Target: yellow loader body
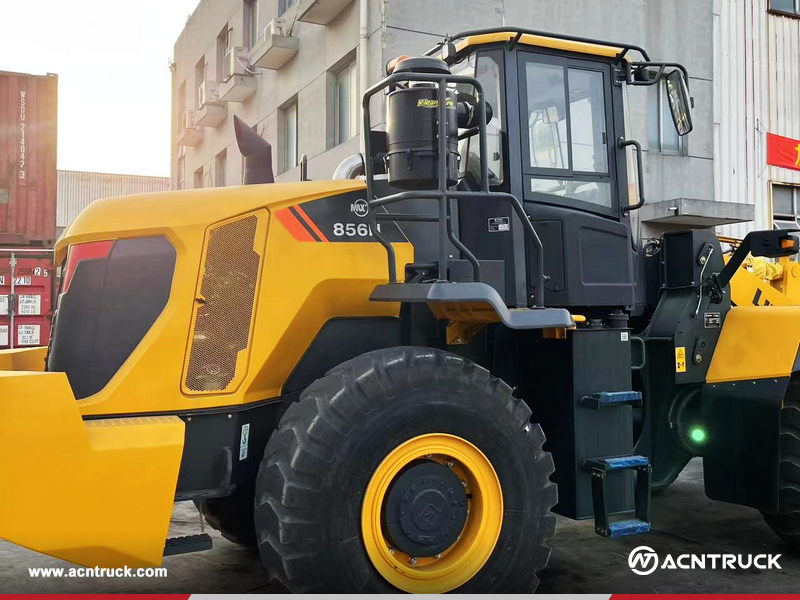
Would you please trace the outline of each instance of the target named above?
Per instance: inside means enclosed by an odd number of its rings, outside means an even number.
[[[283,385],[319,330],[332,318],[369,316],[398,317],[398,304],[369,302],[373,287],[387,281],[386,255],[374,239],[339,239],[308,216],[318,199],[341,216],[351,212],[351,200],[363,194],[364,183],[355,181],[331,181],[196,190],[105,199],[90,205],[70,226],[56,245],[56,264],[63,265],[70,247],[84,243],[162,236],[175,248],[175,264],[168,299],[156,320],[102,389],[78,400],[65,372],[46,372],[46,348],[0,351],[0,538],[43,553],[89,567],[148,566],[160,565],[184,452],[186,422],[178,416],[219,407],[235,407],[280,397]],[[245,221],[253,223],[250,292],[253,307],[245,316],[250,328],[235,351],[234,370],[220,386],[210,380],[202,352],[193,358],[193,349],[200,339],[197,322],[207,317],[215,293],[210,283],[220,287],[219,265],[209,265],[212,241],[224,225]],[[398,268],[413,260],[410,243],[396,244]],[[202,386],[195,383],[197,370],[202,371]]]

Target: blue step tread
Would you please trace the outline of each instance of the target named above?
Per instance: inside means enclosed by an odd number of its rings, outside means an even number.
[[[650,523],[636,519],[616,522],[609,524],[609,528],[607,537],[614,538],[631,536],[649,532],[651,528]]]
[[[644,467],[650,464],[647,457],[639,455],[626,456],[606,458],[591,459],[587,461],[587,465],[592,468],[599,468],[605,471],[613,471],[625,469],[632,469],[640,467]]]
[[[618,391],[616,392],[598,392],[584,398],[584,405],[596,409],[627,404],[641,404],[642,400],[642,396],[641,392],[635,391]]]

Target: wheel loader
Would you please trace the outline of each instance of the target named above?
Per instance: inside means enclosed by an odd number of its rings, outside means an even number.
[[[638,46],[504,27],[450,35],[425,55],[390,62],[385,78],[363,93],[364,153],[342,162],[334,180],[273,183],[270,146],[240,120],[234,125],[245,164],[244,186],[145,194],[93,202],[67,229],[54,249],[62,274],[51,346],[0,352],[0,537],[41,553],[90,567],[151,566],[174,554],[208,549],[207,534],[166,540],[173,502],[193,500],[209,524],[232,542],[257,549],[269,574],[294,592],[531,592],[548,560],[557,517],[594,520],[595,533],[613,539],[650,530],[650,493],[671,483],[691,458],[702,456],[707,497],[756,508],[785,543],[800,545],[800,397],[797,389],[800,307],[733,303],[731,282],[748,256],[769,259],[796,255],[799,243],[790,230],[751,232],[726,259],[713,230],[689,229],[643,239],[636,212],[645,202],[641,145],[629,135],[627,96],[664,79],[677,133],[692,131],[689,78],[682,65],[654,61]],[[370,109],[380,105],[386,126],[371,123]]]

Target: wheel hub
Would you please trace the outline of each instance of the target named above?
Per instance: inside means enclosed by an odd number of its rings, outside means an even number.
[[[444,552],[458,540],[466,522],[468,510],[468,500],[464,484],[450,468],[432,460],[414,462],[407,468],[390,484],[383,512],[386,532],[394,547],[414,557],[430,557]]]

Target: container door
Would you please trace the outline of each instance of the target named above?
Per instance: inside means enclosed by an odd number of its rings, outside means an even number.
[[[0,348],[41,346],[49,343],[52,313],[53,281],[54,272],[51,255],[18,256],[13,273],[10,264],[10,254],[0,255]],[[11,294],[13,280],[13,300]]]

